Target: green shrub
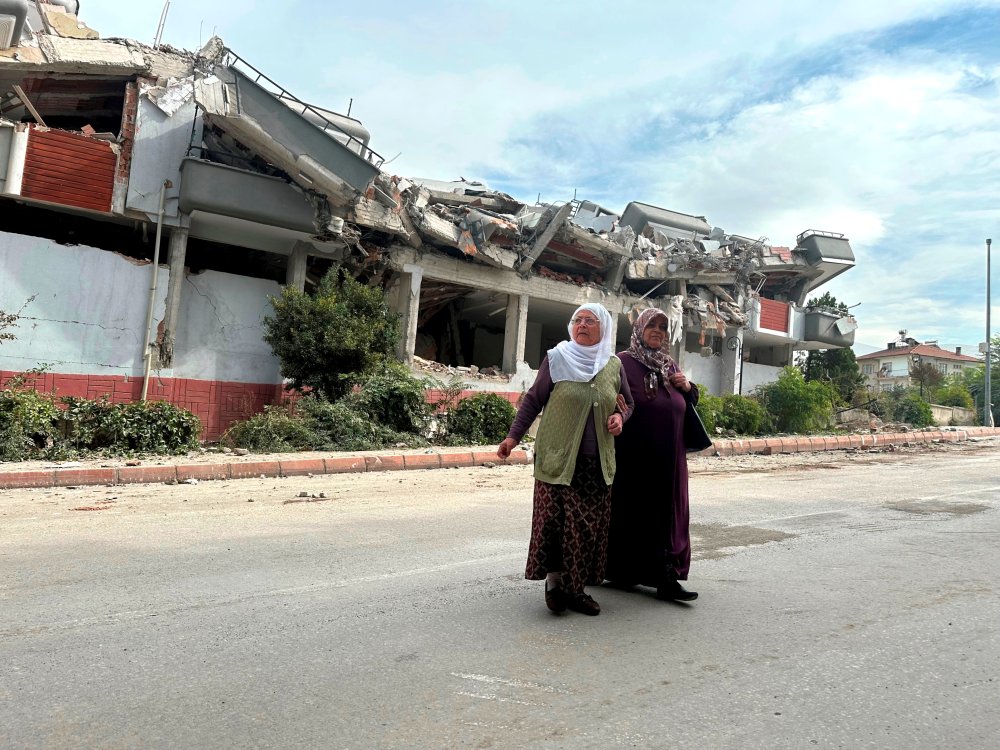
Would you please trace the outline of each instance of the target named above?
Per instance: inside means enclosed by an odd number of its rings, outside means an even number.
[[[933,402],[941,405],[971,409],[975,408],[973,397],[966,386],[959,381],[951,380],[951,381],[936,389],[933,396]]]
[[[453,437],[474,444],[492,444],[501,442],[506,436],[516,414],[516,410],[510,402],[495,393],[480,393],[461,401],[447,416],[447,431]]]
[[[917,393],[908,393],[900,399],[896,406],[893,420],[908,423],[915,427],[929,426],[934,424],[933,414],[929,405]]]
[[[832,420],[832,405],[836,402],[837,396],[833,388],[827,383],[816,380],[807,382],[801,371],[793,367],[785,367],[777,381],[759,387],[755,393],[768,416],[771,428],[778,432],[797,433],[806,433],[828,428]]]
[[[332,403],[319,398],[303,398],[298,404],[299,413],[306,420],[321,442],[321,448],[325,450],[353,451],[374,450],[398,446],[414,448],[426,446],[428,442],[421,434],[397,430],[376,421],[359,402],[358,394],[353,394]]]
[[[764,430],[768,420],[768,416],[761,404],[755,399],[736,394],[728,394],[722,397],[722,426],[741,435],[758,435]]]
[[[202,425],[197,416],[182,408],[164,401],[141,401],[119,404],[110,403],[106,397],[96,400],[68,397],[61,400],[67,406],[60,416],[60,428],[67,448],[85,451],[105,451],[112,454],[131,453],[149,453],[174,454],[197,448]]]
[[[42,457],[59,438],[58,428],[59,410],[49,395],[24,387],[25,375],[10,381],[7,388],[0,392],[0,461],[19,461]]]
[[[724,429],[722,413],[723,413],[723,398],[702,392],[699,399],[696,409],[704,424],[707,431],[710,435],[716,435],[716,428]]]
[[[290,380],[295,389],[312,389],[333,402],[350,391],[356,384],[391,358],[395,347],[398,328],[398,316],[387,309],[381,289],[368,287],[349,276],[343,276],[335,267],[322,278],[314,294],[308,294],[286,286],[281,295],[270,298],[275,314],[264,318],[264,338],[280,361],[282,375]]]
[[[324,441],[310,426],[307,421],[283,406],[265,406],[264,411],[247,419],[233,423],[220,438],[221,444],[236,448],[242,448],[257,452],[286,452],[317,449]]]
[[[414,377],[408,369],[399,363],[390,363],[378,372],[370,376],[362,383],[358,393],[351,399],[376,422],[398,432],[424,433],[431,409],[425,398],[425,383]]]

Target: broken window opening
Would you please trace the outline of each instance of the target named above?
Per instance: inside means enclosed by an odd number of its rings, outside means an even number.
[[[44,208],[11,200],[2,200],[0,204],[0,221],[5,232],[49,239],[61,245],[70,246],[82,245],[115,252],[134,259],[151,261],[154,253],[155,224],[133,220],[111,221],[102,221],[81,215],[48,207]],[[167,243],[165,233],[161,243],[161,257],[165,257]]]
[[[209,270],[247,277],[270,280],[285,285],[287,260],[285,255],[246,248],[192,237],[189,236],[185,258],[185,265],[193,275]],[[165,256],[161,247],[161,258]]]
[[[0,79],[0,114],[7,119],[17,122],[39,122],[31,111],[33,107],[48,128],[108,135],[107,140],[119,140],[125,104],[126,80],[119,78],[102,78],[90,76],[77,76],[66,74],[61,76],[14,78],[7,77]],[[27,103],[23,101],[15,86],[24,92]]]

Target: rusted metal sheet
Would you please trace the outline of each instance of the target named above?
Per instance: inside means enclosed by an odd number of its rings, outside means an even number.
[[[32,128],[29,133],[21,195],[28,198],[103,212],[110,214],[117,157],[110,143],[63,131]]]

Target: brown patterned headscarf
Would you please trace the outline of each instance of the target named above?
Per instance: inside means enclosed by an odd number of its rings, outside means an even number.
[[[628,354],[651,370],[660,374],[662,384],[668,383],[669,374],[677,369],[676,361],[669,355],[669,335],[664,337],[664,344],[662,348],[656,349],[649,348],[643,343],[642,334],[645,328],[657,317],[662,317],[665,321],[669,319],[663,310],[656,308],[647,308],[640,313],[634,324]]]

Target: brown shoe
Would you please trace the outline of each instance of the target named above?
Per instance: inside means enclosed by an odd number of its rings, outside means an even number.
[[[572,610],[579,613],[591,616],[599,615],[601,610],[600,605],[590,596],[581,592],[573,594],[565,593],[565,602],[567,607]]]
[[[562,588],[561,584],[555,584],[550,588],[548,583],[545,584],[545,602],[548,609],[554,613],[560,613],[565,611],[567,607],[565,593]]]

